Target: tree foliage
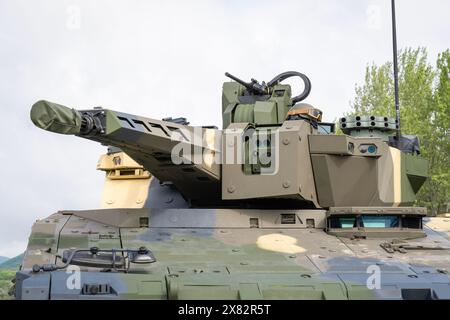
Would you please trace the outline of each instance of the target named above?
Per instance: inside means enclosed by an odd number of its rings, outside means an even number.
[[[439,54],[435,68],[428,61],[426,48],[407,48],[399,53],[399,94],[401,113],[401,129],[403,134],[415,134],[420,138],[422,155],[430,161],[430,177],[419,193],[417,199],[417,204],[427,206],[431,214],[443,213],[448,209],[450,185],[450,138],[449,134],[450,114],[450,49]],[[364,84],[355,86],[356,97],[351,103],[352,114],[383,115],[395,116],[394,97],[394,83],[391,63],[388,62],[380,66],[373,64],[366,67]]]

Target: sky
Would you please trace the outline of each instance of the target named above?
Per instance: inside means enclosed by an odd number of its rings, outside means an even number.
[[[0,139],[1,182],[0,187],[0,256],[12,257],[24,251],[33,221],[63,209],[90,209],[99,207],[104,175],[95,169],[98,158],[105,148],[87,140],[53,134],[34,127],[29,118],[30,106],[38,100],[44,99],[77,108],[89,108],[100,106],[157,119],[184,116],[194,125],[221,125],[221,88],[226,70],[243,79],[271,80],[275,75],[288,70],[301,71],[312,80],[312,92],[305,101],[324,111],[324,121],[332,121],[349,110],[356,83],[363,82],[365,66],[369,63],[381,64],[392,59],[390,0],[302,0],[285,1],[250,0],[244,1],[164,0],[160,1],[138,0],[125,1],[105,0],[66,1],[62,0],[0,0],[0,108],[1,112]],[[398,48],[424,46],[428,48],[430,62],[434,64],[438,54],[450,47],[450,0],[397,0]],[[292,82],[294,92],[302,90],[300,83]]]

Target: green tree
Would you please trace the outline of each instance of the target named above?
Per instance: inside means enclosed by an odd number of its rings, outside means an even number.
[[[415,49],[407,48],[399,53],[399,81],[402,133],[416,135],[420,138],[422,155],[430,160],[430,177],[419,193],[417,199],[417,205],[426,205],[432,215],[446,211],[449,200],[450,185],[449,180],[450,162],[449,157],[450,85],[449,75],[450,69],[450,51],[447,50],[439,55],[436,67],[431,66],[428,61],[426,48],[419,48]],[[394,89],[392,69],[392,64],[388,62],[380,66],[373,64],[366,67],[365,80],[363,84],[355,87],[356,96],[351,105],[352,109],[351,114],[370,114],[395,116],[394,99]]]

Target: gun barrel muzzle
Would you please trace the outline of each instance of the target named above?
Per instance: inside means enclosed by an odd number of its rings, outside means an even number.
[[[30,117],[33,123],[40,128],[49,131],[62,134],[76,134],[80,133],[82,118],[80,113],[74,109],[69,108],[58,104],[43,100],[41,100],[32,105],[30,113]]]

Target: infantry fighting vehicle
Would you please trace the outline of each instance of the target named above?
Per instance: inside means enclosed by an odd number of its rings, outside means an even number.
[[[338,122],[343,134],[335,134],[335,124],[322,122],[322,111],[304,102],[311,89],[310,79],[298,72],[284,72],[265,84],[253,79],[248,83],[226,73],[234,81],[224,82],[222,97],[223,129],[189,126],[185,118],[157,120],[101,108],[77,110],[46,101],[39,101],[31,108],[31,118],[35,125],[48,131],[79,137],[109,146],[107,153],[101,156],[96,168],[106,173],[101,209],[79,211],[69,210],[59,211],[33,225],[22,266],[15,279],[16,299],[450,299],[450,278],[447,271],[450,266],[450,219],[427,218],[425,208],[413,207],[415,196],[427,178],[427,161],[421,157],[418,141],[414,136],[395,136],[396,120],[381,115],[360,115],[344,117]],[[298,77],[304,81],[304,91],[295,97],[285,79]]]

